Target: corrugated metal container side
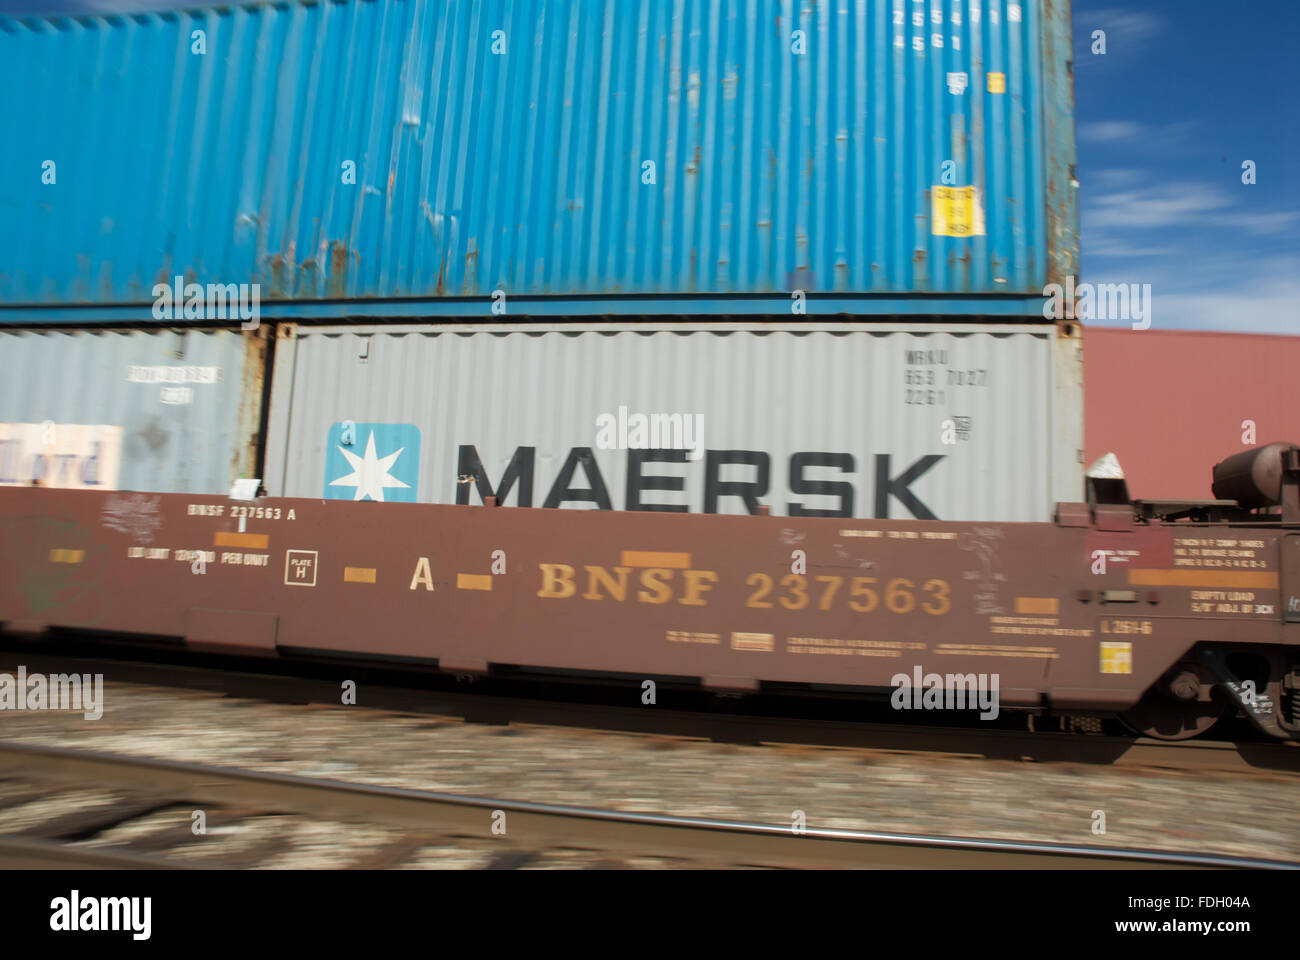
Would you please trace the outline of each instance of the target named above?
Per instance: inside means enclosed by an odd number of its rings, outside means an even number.
[[[1261,335],[1199,331],[1136,331],[1129,328],[1088,327],[1083,337],[1086,410],[1086,456],[1089,463],[1108,452],[1115,453],[1126,475],[1131,496],[1147,499],[1212,499],[1212,466],[1236,452],[1275,441],[1300,443],[1300,336]]]
[[[255,476],[263,404],[267,346],[266,332],[155,330],[0,330],[0,485],[27,485],[38,479],[43,485],[169,493],[227,494],[237,476]]]
[[[0,103],[0,128],[12,134],[0,158],[0,206],[13,228],[0,236],[0,305],[136,304],[132,318],[148,322],[152,286],[178,275],[200,283],[261,283],[263,300],[360,300],[345,316],[386,315],[383,298],[425,298],[445,314],[484,316],[483,299],[502,289],[515,317],[547,309],[527,298],[594,297],[565,305],[567,314],[788,313],[792,291],[863,298],[832,301],[826,311],[944,315],[1038,314],[1043,286],[1077,270],[1077,227],[1069,0],[862,0],[854,4],[703,0],[394,0],[327,0],[102,17],[0,19],[0,80],[19,95]],[[289,304],[270,303],[267,317],[293,316]]]
[[[935,516],[954,520],[1048,520],[1055,500],[1081,497],[1082,395],[1057,373],[1077,360],[1077,338],[1060,335],[1055,325],[773,324],[748,328],[664,322],[631,329],[612,323],[572,325],[560,331],[540,325],[324,327],[286,324],[279,327],[267,437],[266,484],[271,495],[474,504],[493,494],[508,505],[753,513],[761,501],[778,516],[816,510],[833,517]],[[674,450],[648,458],[645,447]]]

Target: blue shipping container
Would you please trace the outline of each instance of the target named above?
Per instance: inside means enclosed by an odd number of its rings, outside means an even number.
[[[1040,315],[1043,286],[1078,270],[1069,0],[321,0],[112,16],[0,19],[0,129],[9,131],[0,169],[0,323],[152,319],[155,283],[259,283],[263,316],[488,315],[494,290],[505,292],[508,315],[790,313],[792,290],[808,293],[808,313]]]

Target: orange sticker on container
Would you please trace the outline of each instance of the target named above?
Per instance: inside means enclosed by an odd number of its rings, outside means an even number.
[[[637,551],[625,550],[621,552],[621,566],[634,567],[647,567],[677,569],[686,569],[691,567],[691,554],[686,552]]]
[[[267,549],[269,545],[269,536],[265,534],[242,533],[218,531],[214,535],[214,546],[221,547],[237,547],[255,549]]]
[[[1045,615],[1054,616],[1059,615],[1059,598],[1022,597],[1015,597],[1015,613],[1022,615]]]

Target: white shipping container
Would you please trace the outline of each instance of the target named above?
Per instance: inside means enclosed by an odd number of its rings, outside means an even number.
[[[74,329],[0,329],[0,486],[40,484],[46,487],[172,493],[227,494],[235,478],[254,475],[258,453],[267,347],[266,331],[188,328]]]
[[[265,483],[271,495],[474,504],[493,494],[505,505],[746,513],[766,503],[773,514],[1015,521],[1047,521],[1055,501],[1077,499],[1082,494],[1082,396],[1077,325],[1063,334],[1052,324],[697,324],[658,322],[645,324],[342,326],[283,325],[278,329],[266,452]]]

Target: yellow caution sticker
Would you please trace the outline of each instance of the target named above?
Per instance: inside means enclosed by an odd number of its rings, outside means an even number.
[[[1126,642],[1103,641],[1099,643],[1100,653],[1100,672],[1104,674],[1132,674],[1132,643]]]
[[[1005,73],[999,72],[991,72],[987,74],[987,89],[990,94],[1004,94],[1006,89],[1006,82]]]
[[[960,187],[933,186],[931,190],[932,204],[932,235],[958,237],[983,236],[985,232],[983,210],[974,186]]]

